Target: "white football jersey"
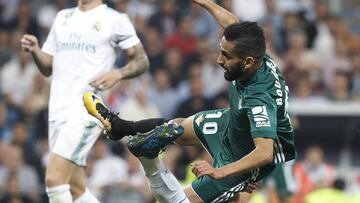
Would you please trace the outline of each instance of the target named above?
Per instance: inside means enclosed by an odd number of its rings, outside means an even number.
[[[53,56],[53,68],[50,97],[49,106],[49,121],[64,120],[74,116],[81,117],[88,116],[82,102],[82,95],[86,92],[96,90],[88,84],[99,73],[108,71],[113,67],[116,57],[116,48],[125,49],[131,48],[140,42],[134,28],[126,14],[120,13],[110,8],[107,5],[103,4],[95,8],[85,12],[81,11],[78,7],[62,10],[57,14],[42,50],[46,53]]]

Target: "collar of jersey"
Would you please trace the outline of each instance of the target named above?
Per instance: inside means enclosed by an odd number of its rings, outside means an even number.
[[[93,13],[97,11],[107,7],[107,6],[106,4],[102,4],[98,6],[91,9],[87,11],[82,11],[78,8],[80,7],[76,7],[76,12],[82,14],[87,14],[85,15]]]

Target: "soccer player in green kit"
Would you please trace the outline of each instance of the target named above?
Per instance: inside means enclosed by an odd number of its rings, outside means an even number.
[[[200,112],[188,118],[179,118],[168,121],[162,118],[134,121],[123,120],[111,111],[94,95],[90,93],[84,95],[83,99],[88,112],[102,122],[110,139],[118,140],[128,135],[132,135],[128,143],[128,147],[133,154],[138,157],[146,173],[152,193],[160,202],[229,202],[242,201],[237,193],[254,189],[248,185],[265,177],[272,172],[276,164],[295,159],[294,134],[287,111],[288,105],[288,89],[282,76],[272,59],[266,53],[265,41],[262,29],[254,22],[239,22],[237,18],[223,8],[209,0],[192,0],[206,9],[225,30],[219,45],[220,52],[217,62],[224,70],[224,78],[229,81],[229,94],[230,108]],[[159,152],[174,142],[181,145],[202,146],[209,152],[213,159],[212,165],[204,161],[195,162],[191,168],[198,178],[189,186],[182,190],[174,176],[166,168],[158,157]]]

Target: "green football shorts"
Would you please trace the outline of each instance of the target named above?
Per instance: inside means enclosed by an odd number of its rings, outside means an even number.
[[[226,148],[222,144],[226,136],[227,132],[230,115],[229,109],[219,109],[217,110],[205,111],[197,113],[194,118],[193,129],[205,148],[213,158],[213,167],[218,168],[236,161],[237,160],[232,157],[225,156],[225,152]],[[275,166],[273,165],[268,165],[257,169],[256,169],[248,173],[238,176],[227,177],[219,180],[215,180],[208,176],[204,176],[197,179],[192,182],[192,187],[195,192],[205,203],[212,202],[228,202],[237,193],[243,190],[249,180],[257,181],[265,177],[272,172]],[[221,114],[221,117],[217,116]]]

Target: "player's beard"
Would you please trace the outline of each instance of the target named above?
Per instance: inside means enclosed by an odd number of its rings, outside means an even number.
[[[224,72],[224,78],[228,81],[232,81],[238,79],[243,73],[243,68],[242,63],[238,63],[235,68],[231,69],[231,71],[229,71],[229,69]]]

